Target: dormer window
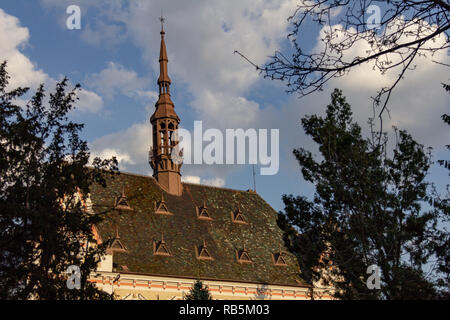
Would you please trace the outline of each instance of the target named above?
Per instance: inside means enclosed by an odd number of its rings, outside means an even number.
[[[281,245],[279,251],[280,252],[273,253],[272,255],[272,259],[274,263],[275,266],[287,266],[286,260],[284,254],[281,249]]]
[[[231,213],[233,223],[243,224],[247,224],[246,220],[243,215],[240,209],[240,205],[239,204],[237,211]]]
[[[197,259],[204,260],[213,260],[213,259],[209,252],[207,248],[206,242],[204,239],[203,244],[203,245],[196,247],[196,255]]]
[[[253,263],[253,262],[250,257],[248,252],[246,249],[245,244],[242,250],[238,250],[236,251],[236,255],[238,263]]]
[[[210,216],[208,210],[208,209],[206,205],[206,200],[204,200],[203,203],[203,205],[199,207],[196,207],[196,210],[197,218],[201,220],[213,220]]]
[[[120,238],[117,226],[116,228],[116,235],[112,240],[107,249],[107,254],[112,254],[115,252],[127,252],[127,250],[126,248],[121,241]]]
[[[170,215],[174,214],[169,211],[164,199],[164,194],[162,193],[161,201],[157,202],[154,203],[154,209],[156,214],[169,215]]]
[[[163,233],[161,236],[161,241],[158,242],[154,241],[153,244],[153,251],[154,255],[167,256],[171,256],[171,254],[165,241],[164,240]]]
[[[120,196],[116,199],[114,209],[122,211],[133,211],[133,209],[129,206],[126,195],[125,194],[124,189],[123,187],[121,196]]]

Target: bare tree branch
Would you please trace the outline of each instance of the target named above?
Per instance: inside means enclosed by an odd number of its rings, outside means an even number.
[[[446,52],[450,46],[449,36],[450,24],[450,1],[428,0],[421,1],[407,0],[361,0],[357,1],[341,0],[322,0],[318,1],[302,0],[289,19],[291,30],[287,37],[291,42],[294,52],[288,57],[281,52],[276,52],[264,66],[258,66],[240,52],[235,51],[251,64],[267,78],[284,81],[290,93],[296,93],[303,97],[322,89],[329,80],[347,75],[351,70],[364,64],[372,64],[374,70],[384,74],[388,72],[395,72],[399,75],[389,87],[381,88],[373,99],[379,108],[380,130],[382,129],[382,115],[386,110],[394,88],[411,68],[412,62],[419,57],[431,58],[440,52]],[[310,33],[312,23],[320,28],[320,42],[313,51],[305,50],[304,34]],[[360,45],[370,48],[355,57],[355,48]],[[372,8],[380,8],[380,15],[374,25]],[[448,62],[430,59],[444,67],[449,67]]]

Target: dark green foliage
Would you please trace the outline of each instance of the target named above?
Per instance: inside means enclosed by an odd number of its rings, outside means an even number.
[[[438,279],[438,283],[440,287],[447,289],[443,291],[443,295],[447,300],[450,299],[450,293],[448,288],[450,288],[450,238],[447,233],[435,244],[434,249],[436,253],[436,267],[440,272],[443,276]],[[450,196],[449,183],[446,186],[446,194],[442,196],[437,194],[435,197],[433,205],[443,211],[447,213],[445,222],[449,223],[448,214],[450,211]],[[442,166],[449,170],[449,177],[450,175],[450,160],[438,160],[437,162]],[[442,120],[450,126],[450,116],[447,114],[442,115]],[[447,84],[443,84],[444,89],[450,94],[450,85]],[[450,144],[446,144],[446,148],[450,151]]]
[[[321,279],[337,289],[335,296],[341,299],[433,299],[446,296],[447,287],[442,291],[442,279],[448,279],[448,270],[433,268],[436,256],[448,257],[448,232],[438,228],[440,222],[448,220],[448,209],[430,194],[430,183],[424,181],[431,163],[429,152],[405,131],[396,131],[397,139],[393,152],[386,151],[386,144],[380,145],[362,137],[359,125],[353,121],[351,109],[341,91],[336,89],[324,118],[314,115],[303,118],[302,123],[305,132],[318,144],[321,157],[317,161],[312,153],[302,148],[294,150],[294,154],[300,165],[304,179],[314,184],[316,189],[314,198],[311,202],[307,198],[284,195],[285,213],[280,213],[279,224],[286,231],[285,240],[299,259],[303,274],[309,281]],[[381,269],[381,290],[369,290],[366,284],[368,267],[374,264]],[[426,273],[431,270],[431,275]]]
[[[111,298],[107,294],[97,289],[94,284],[87,281],[90,272],[95,268],[104,247],[85,246],[86,242],[93,242],[92,225],[100,221],[101,216],[87,213],[83,206],[93,183],[105,185],[105,174],[114,174],[117,170],[117,161],[94,159],[93,168],[87,168],[90,154],[86,143],[78,135],[84,125],[68,121],[68,114],[73,108],[79,85],[67,93],[68,80],[66,78],[57,84],[55,92],[51,93],[47,102],[44,88],[42,84],[23,109],[17,105],[18,98],[23,100],[28,88],[18,88],[11,91],[7,90],[9,76],[4,62],[0,67],[0,282],[0,299],[100,299]],[[66,282],[67,276],[66,272],[69,265],[79,266],[81,271],[81,290],[68,290]]]
[[[202,282],[198,279],[194,284],[193,288],[190,291],[185,297],[185,300],[212,300],[212,298],[207,287],[206,286],[204,287]]]
[[[438,163],[443,166],[449,170],[450,170],[450,161],[448,160],[438,160]],[[450,116],[447,114],[445,114],[441,117],[443,121],[449,125],[450,125]],[[449,93],[450,93],[450,85],[446,84],[443,84],[444,89]],[[450,150],[450,144],[445,146],[448,148],[446,149]]]

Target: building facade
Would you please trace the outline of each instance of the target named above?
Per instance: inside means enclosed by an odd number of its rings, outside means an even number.
[[[243,191],[181,182],[181,162],[173,159],[173,150],[177,143],[173,136],[180,122],[170,95],[171,80],[168,74],[168,61],[163,26],[161,30],[159,91],[159,97],[151,119],[153,148],[149,152],[149,163],[153,170],[153,177],[124,173],[107,179],[107,188],[95,185],[90,195],[88,208],[97,214],[105,213],[105,220],[92,227],[98,244],[108,241],[108,249],[97,269],[89,279],[107,292],[116,294],[119,299],[182,299],[198,278],[207,285],[214,299],[330,299],[324,288],[315,288],[303,281],[296,257],[287,250],[284,244],[282,231],[277,224],[277,213],[254,190]]]

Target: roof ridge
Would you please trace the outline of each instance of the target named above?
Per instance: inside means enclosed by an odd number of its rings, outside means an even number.
[[[194,183],[186,182],[182,182],[182,184],[198,186],[206,187],[211,188],[224,190],[235,191],[247,193],[249,193],[249,191],[248,190],[244,190],[236,189],[225,187],[220,187],[203,184]],[[255,194],[257,194],[256,191]]]
[[[246,193],[252,193],[258,195],[261,199],[262,197],[255,191],[250,192],[247,190],[236,189],[225,187],[221,187],[213,186],[205,184],[196,183],[184,182],[182,180],[182,184],[187,185],[201,186],[204,187],[217,189],[224,190],[234,191]],[[126,172],[120,171],[119,174],[123,174],[128,175],[149,178],[157,182],[157,181],[153,176],[128,172]]]
[[[128,172],[120,171],[118,173],[119,175],[122,174],[128,175],[141,177],[148,178],[152,179],[156,181],[156,180],[153,176],[149,175],[140,174]]]

